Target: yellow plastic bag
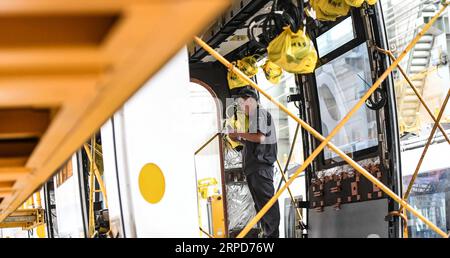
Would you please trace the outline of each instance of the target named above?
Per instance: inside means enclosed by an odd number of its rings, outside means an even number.
[[[247,85],[249,83],[247,83],[236,74],[230,70],[229,72],[228,70],[227,79],[229,88],[232,89],[242,87]],[[233,62],[233,65],[236,66],[236,62]]]
[[[262,67],[266,78],[266,79],[273,84],[277,84],[279,83],[282,76],[283,71],[281,67],[274,63],[269,60],[268,59]]]
[[[298,63],[298,64],[294,62],[289,62],[288,65],[285,70],[292,73],[305,74],[313,73],[316,67],[316,66],[318,59],[317,52],[314,50],[307,56]]]
[[[316,10],[315,8],[316,18],[317,20],[322,21],[336,21],[336,19],[340,16],[332,16],[324,14],[318,7]]]
[[[307,35],[301,30],[295,33],[288,27],[286,27],[283,32],[274,39],[269,45],[267,49],[268,53],[268,59],[279,66],[284,70],[291,73],[310,73],[314,70],[317,60],[317,54],[311,41]]]
[[[350,10],[350,6],[345,2],[348,0],[311,0],[311,5],[314,10],[315,10],[316,14],[316,19],[324,21],[334,21],[339,17],[344,16],[348,14]],[[352,0],[355,1],[359,1],[357,0]]]
[[[257,61],[255,57],[256,56],[248,56],[250,57],[245,57],[242,59],[238,61],[238,68],[247,75],[247,76],[252,77],[256,75],[258,71]]]
[[[258,68],[256,58],[253,56],[249,56],[237,61],[238,62],[232,62],[233,65],[240,70],[249,77],[252,77],[256,75],[258,71]],[[228,84],[230,89],[232,89],[242,87],[247,85],[249,84],[242,79],[236,74],[230,70],[227,75]]]
[[[366,0],[345,0],[345,1],[349,6],[356,7],[361,7],[362,5],[365,1]]]
[[[364,2],[366,2],[370,5],[372,5],[376,4],[377,0],[345,0],[346,3],[350,6],[359,8],[360,7],[361,7]]]

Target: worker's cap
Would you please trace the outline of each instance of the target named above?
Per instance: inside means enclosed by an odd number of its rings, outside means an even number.
[[[244,98],[251,97],[256,100],[260,99],[259,98],[258,95],[255,90],[252,89],[248,86],[246,86],[241,89],[238,94],[238,97],[240,97]]]

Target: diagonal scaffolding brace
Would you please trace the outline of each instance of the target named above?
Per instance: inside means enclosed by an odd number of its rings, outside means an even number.
[[[408,186],[407,190],[404,195],[403,199],[405,200],[408,199],[412,189],[412,187],[416,179],[426,154],[431,143],[435,135],[436,130],[443,115],[448,102],[450,97],[450,88],[447,93],[446,97],[443,103],[440,111],[437,118],[437,122],[434,125],[431,131],[427,141],[417,165],[413,175]],[[403,210],[403,208],[400,209]]]
[[[396,61],[386,70],[352,109],[333,130],[326,138],[319,133],[307,123],[293,114],[284,106],[264,91],[254,82],[241,71],[235,67],[227,60],[213,49],[200,38],[196,37],[194,39],[197,43],[220,62],[226,66],[230,70],[236,73],[242,79],[266,97],[279,108],[286,113],[305,129],[322,142],[305,161],[302,165],[287,182],[265,205],[239,234],[237,237],[240,238],[244,237],[251,229],[265,214],[274,204],[280,196],[295,179],[299,174],[305,170],[326,146],[327,146],[357,171],[364,176],[381,190],[430,227],[434,231],[443,237],[447,238],[449,236],[421,214],[376,178],[333,144],[330,141],[345,124],[350,118],[364,103],[389,75],[392,71],[414,46],[425,33],[435,22],[445,10],[449,3],[445,2],[437,14],[425,25],[421,31],[412,41],[404,51],[400,55]]]
[[[301,214],[300,208],[298,207],[297,207],[294,196],[292,193],[290,188],[288,187],[287,189],[290,196],[291,202],[296,211],[297,215],[299,219],[298,221],[300,226],[302,230],[305,229],[305,226],[303,222],[303,217]],[[287,178],[281,167],[281,165],[278,159],[277,159],[276,163],[277,163],[279,170],[281,174],[282,180],[280,181],[283,181],[287,182]]]
[[[289,165],[291,160],[297,139],[300,127],[300,124],[297,124],[293,139],[292,145],[291,145],[289,153],[285,166],[284,170],[284,174],[286,174],[288,170]],[[283,181],[281,179],[279,183],[279,184],[276,190],[277,191],[279,190],[281,186]]]
[[[440,119],[439,121],[434,115],[418,90],[414,85],[412,82],[411,78],[407,75],[404,69],[399,65],[398,64],[397,68],[401,73],[405,79],[408,84],[414,92],[417,97],[428,113],[441,132],[448,143],[450,144],[450,139],[448,135],[440,123]],[[376,47],[376,50],[383,53],[388,55],[392,61],[396,60],[394,56],[391,51]]]

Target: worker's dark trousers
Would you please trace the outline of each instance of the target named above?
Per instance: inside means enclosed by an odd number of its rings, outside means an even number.
[[[273,183],[273,169],[264,168],[252,172],[246,175],[248,186],[255,204],[255,208],[258,213],[269,200],[273,197],[275,189]],[[279,236],[280,213],[278,200],[261,219],[261,223],[264,233],[264,237],[271,238],[278,238]]]

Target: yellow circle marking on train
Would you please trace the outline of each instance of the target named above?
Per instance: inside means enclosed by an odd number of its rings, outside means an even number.
[[[165,179],[162,171],[156,164],[152,163],[147,163],[141,170],[139,176],[139,186],[140,192],[144,199],[148,202],[154,204],[158,203],[163,197],[165,192]]]

